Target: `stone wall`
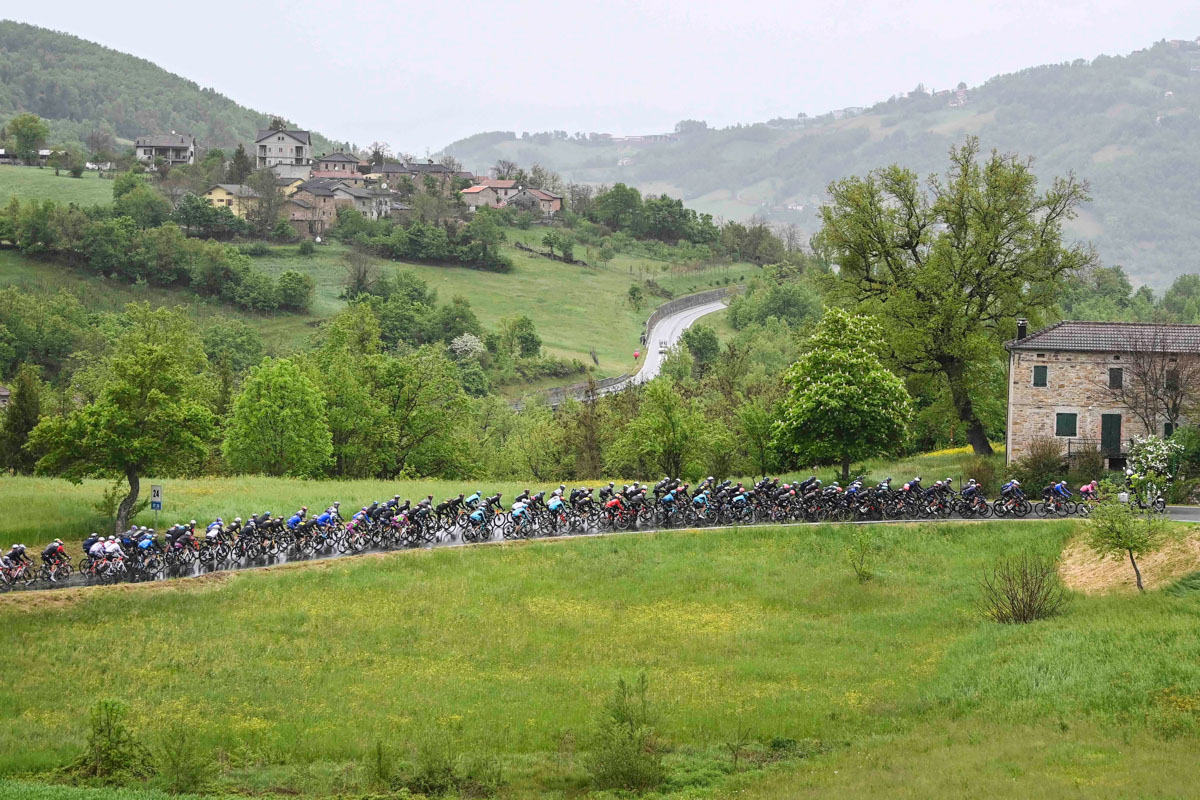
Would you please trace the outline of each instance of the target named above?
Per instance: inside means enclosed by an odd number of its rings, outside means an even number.
[[[1128,367],[1119,354],[1091,352],[1037,352],[1018,351],[1010,354],[1008,430],[1006,459],[1010,463],[1026,454],[1032,441],[1037,438],[1059,439],[1065,452],[1068,439],[1089,439],[1099,443],[1101,436],[1101,417],[1105,414],[1122,414],[1121,438],[1123,443],[1133,436],[1147,433],[1143,424],[1108,389],[1109,369]],[[1060,412],[1077,414],[1076,434],[1072,437],[1056,437],[1056,417]],[[1047,366],[1047,386],[1033,387],[1034,366]]]

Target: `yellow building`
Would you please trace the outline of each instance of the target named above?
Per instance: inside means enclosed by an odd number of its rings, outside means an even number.
[[[240,184],[217,184],[210,188],[203,196],[205,200],[215,207],[227,206],[235,216],[244,219],[248,211],[257,200],[258,194],[250,187]]]

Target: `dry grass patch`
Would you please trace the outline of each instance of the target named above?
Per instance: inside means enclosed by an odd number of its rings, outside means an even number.
[[[1086,594],[1097,594],[1110,592],[1127,593],[1137,592],[1132,568],[1128,560],[1100,559],[1081,538],[1076,537],[1063,550],[1058,572],[1067,588]],[[1162,588],[1182,576],[1200,569],[1200,527],[1176,539],[1167,539],[1159,551],[1138,557],[1138,563],[1147,589]]]

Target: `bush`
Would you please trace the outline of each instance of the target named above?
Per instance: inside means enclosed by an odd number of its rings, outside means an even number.
[[[83,166],[76,165],[71,167],[69,171],[71,177],[76,178],[81,178],[84,173],[85,169]]]
[[[1040,437],[1032,440],[1027,454],[1013,464],[1012,473],[1023,485],[1027,495],[1034,496],[1045,486],[1065,476],[1065,463],[1060,443],[1053,437]]]
[[[299,311],[305,311],[309,308],[315,288],[315,281],[312,276],[295,270],[286,270],[278,278],[277,285],[278,301],[281,308]]]
[[[1094,480],[1100,480],[1105,472],[1103,456],[1099,449],[1093,447],[1077,451],[1073,449],[1068,465],[1070,470],[1069,477],[1069,483],[1075,487]]]
[[[1018,556],[1002,559],[990,570],[986,571],[980,581],[982,596],[980,603],[984,615],[999,623],[1027,623],[1058,614],[1069,598],[1058,575],[1055,562],[1039,558],[1029,553]]]
[[[847,557],[857,578],[860,583],[867,583],[875,577],[874,569],[875,555],[877,547],[874,535],[868,526],[855,526],[851,535],[851,541],[846,550]]]
[[[204,791],[214,776],[214,763],[199,747],[192,727],[184,721],[178,721],[168,726],[158,738],[156,749],[158,769],[158,784],[170,794],[198,793]]]
[[[304,240],[299,244],[298,251],[299,255],[306,256],[312,256],[315,252],[315,246],[313,240]]]
[[[588,770],[595,785],[601,789],[618,789],[641,793],[652,790],[662,785],[666,778],[655,730],[656,716],[649,705],[647,680],[644,672],[633,685],[620,678],[614,693],[605,704],[598,720],[594,743],[587,760]]]
[[[960,467],[964,483],[973,478],[980,486],[985,496],[992,497],[999,491],[1000,484],[997,478],[997,459],[984,456],[970,456],[961,460]]]
[[[126,724],[128,709],[124,703],[111,699],[102,699],[91,708],[89,719],[89,731],[85,752],[69,767],[69,772],[79,777],[99,779],[103,781],[112,781],[125,777],[144,777],[150,774],[150,757],[148,751],[134,736]]]
[[[242,254],[253,257],[260,257],[269,255],[271,251],[269,246],[265,243],[260,241],[256,241],[251,243],[241,245],[237,248]]]

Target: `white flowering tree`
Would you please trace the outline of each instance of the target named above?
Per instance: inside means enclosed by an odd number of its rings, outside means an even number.
[[[464,333],[451,340],[449,348],[454,357],[460,361],[472,360],[478,357],[486,350],[481,338],[470,333]]]

